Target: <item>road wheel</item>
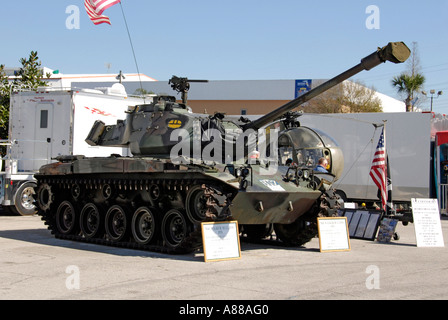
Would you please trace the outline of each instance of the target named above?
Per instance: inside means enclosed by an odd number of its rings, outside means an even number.
[[[133,237],[136,242],[140,244],[145,245],[149,243],[154,240],[157,228],[157,220],[155,210],[145,207],[139,207],[135,212],[132,219],[131,228]]]
[[[113,241],[118,242],[122,240],[127,236],[128,230],[128,215],[126,210],[122,207],[118,205],[114,205],[107,211],[105,219],[105,228],[107,236]]]
[[[273,224],[264,224],[262,225],[243,225],[242,228],[242,233],[247,235],[248,238],[256,240],[262,239],[271,235],[273,230]]]
[[[191,231],[190,225],[185,216],[178,210],[172,209],[166,213],[163,219],[162,224],[162,236],[164,241],[167,246],[171,248],[178,248],[187,237]]]
[[[66,235],[75,233],[78,225],[77,220],[76,212],[74,206],[68,201],[63,201],[58,207],[56,214],[56,226],[58,231],[62,234]]]
[[[83,208],[80,215],[80,224],[81,230],[86,238],[90,238],[89,239],[97,237],[101,234],[103,227],[103,220],[101,216],[101,213],[99,209],[95,204],[91,203],[87,203]]]
[[[304,220],[303,217],[299,217],[297,220],[290,224],[275,224],[274,226],[275,232],[277,236],[285,245],[290,246],[300,246],[308,242],[317,235],[317,226]]]

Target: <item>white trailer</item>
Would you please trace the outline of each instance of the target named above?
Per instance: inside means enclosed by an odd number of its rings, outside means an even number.
[[[103,90],[81,89],[72,89],[64,90],[60,89],[44,88],[33,91],[21,91],[13,92],[11,96],[9,127],[9,140],[4,142],[7,147],[7,153],[4,158],[5,168],[0,174],[0,201],[4,209],[15,211],[23,215],[35,214],[33,198],[35,182],[33,176],[42,165],[52,162],[54,158],[64,155],[83,155],[93,157],[109,156],[111,154],[119,154],[123,156],[128,156],[129,148],[103,148],[90,146],[84,141],[88,134],[95,120],[101,120],[107,123],[114,122],[118,119],[124,119],[128,107],[148,102],[152,98],[128,97],[122,85],[117,84]]]
[[[375,202],[379,205],[378,189],[369,175],[374,153],[381,133],[381,127],[375,128],[374,124],[386,124],[386,147],[389,159],[390,171],[392,183],[392,197],[395,204],[410,204],[412,198],[437,198],[436,185],[436,171],[439,161],[434,155],[434,137],[436,132],[446,130],[448,121],[443,117],[436,116],[432,113],[412,113],[368,113],[346,114],[303,114],[299,119],[301,125],[319,129],[329,134],[342,148],[344,156],[344,170],[340,179],[336,182],[335,187],[346,200],[356,202]]]

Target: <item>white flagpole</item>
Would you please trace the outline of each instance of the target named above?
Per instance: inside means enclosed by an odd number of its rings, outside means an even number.
[[[387,120],[383,120],[384,124],[384,141],[386,169],[386,195],[387,193],[386,210],[388,206],[389,208],[388,213],[394,212],[393,208],[392,195],[392,187],[391,170],[389,165],[388,152],[387,148],[386,147],[386,124]],[[390,184],[388,183],[390,180]]]

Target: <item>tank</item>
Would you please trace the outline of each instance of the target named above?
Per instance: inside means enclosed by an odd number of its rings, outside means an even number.
[[[56,162],[42,166],[37,174],[36,200],[39,214],[53,234],[58,238],[172,253],[190,252],[202,246],[201,223],[207,221],[237,220],[242,235],[254,240],[275,236],[279,243],[290,246],[302,245],[317,235],[317,216],[336,216],[341,203],[331,186],[343,172],[343,154],[335,141],[323,132],[311,128],[300,126],[295,109],[312,98],[363,70],[368,70],[386,61],[401,63],[409,57],[410,51],[404,43],[396,42],[379,49],[363,59],[357,65],[284,105],[253,121],[243,117],[232,117],[219,113],[212,115],[192,113],[187,104],[187,96],[191,82],[205,81],[174,77],[169,82],[174,90],[182,94],[182,101],[177,102],[175,96],[154,95],[149,103],[130,107],[125,118],[113,124],[96,121],[85,141],[90,145],[99,147],[116,146],[129,147],[132,157],[124,157],[113,154],[109,157],[87,158],[81,155],[69,155],[56,158]],[[318,159],[326,159],[327,165],[325,172],[316,171]]]

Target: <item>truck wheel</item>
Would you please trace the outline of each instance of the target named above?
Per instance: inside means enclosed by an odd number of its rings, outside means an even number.
[[[33,215],[38,211],[34,204],[34,197],[35,193],[34,189],[38,185],[34,182],[26,182],[21,185],[18,189],[15,195],[14,199],[15,207],[19,214],[23,216]]]

